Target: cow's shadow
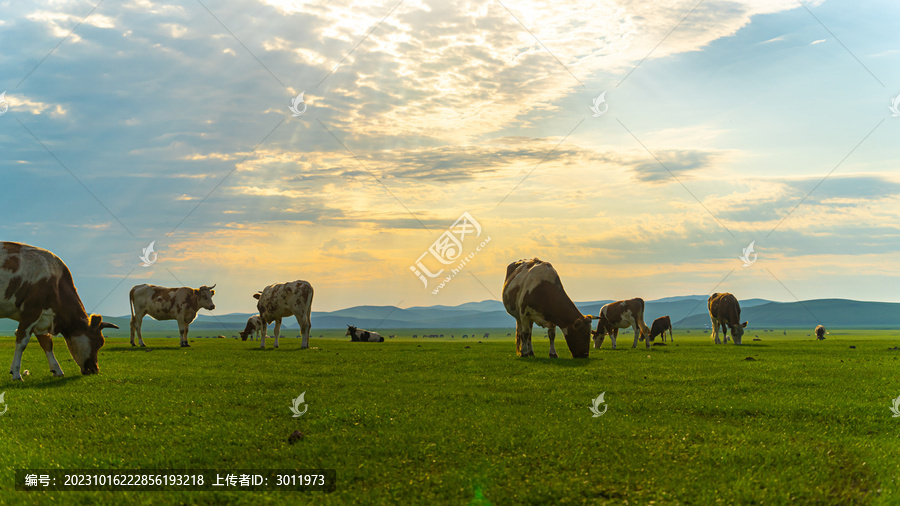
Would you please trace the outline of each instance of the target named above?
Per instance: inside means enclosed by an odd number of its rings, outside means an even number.
[[[65,386],[73,382],[80,381],[82,376],[79,372],[77,375],[67,375],[61,378],[49,376],[36,381],[27,379],[23,382],[13,382],[12,387],[16,388],[34,389],[55,388]]]
[[[137,346],[133,347],[129,345],[127,346],[105,347],[101,349],[101,352],[138,352],[161,351],[176,351],[186,349],[179,346],[161,347],[156,346],[152,347],[143,347]],[[189,347],[193,348],[194,346]]]
[[[582,368],[590,365],[590,358],[574,358],[570,357],[566,358],[562,356],[558,358],[542,357],[535,357],[519,358],[519,360],[526,361],[528,363],[532,363],[550,366],[574,368]]]

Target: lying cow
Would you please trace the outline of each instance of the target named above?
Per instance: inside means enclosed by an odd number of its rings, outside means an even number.
[[[735,296],[729,293],[713,293],[708,300],[708,307],[712,328],[712,338],[716,344],[721,344],[718,334],[720,326],[724,337],[724,342],[727,343],[728,335],[728,329],[731,329],[731,335],[735,345],[740,345],[744,329],[748,325],[747,321],[740,323],[740,315],[741,311],[738,301]]]
[[[135,346],[135,333],[137,335],[140,346],[145,347],[141,331],[143,316],[149,315],[157,320],[176,320],[178,324],[181,347],[190,347],[187,337],[190,323],[194,321],[200,308],[214,310],[215,306],[212,300],[215,284],[211,287],[204,285],[197,289],[186,287],[171,288],[145,284],[133,286],[129,295],[131,309],[130,340],[131,345]]]
[[[117,325],[103,321],[100,315],[88,315],[78,294],[69,269],[62,260],[50,251],[20,243],[10,242],[0,242],[0,318],[7,318],[20,322],[15,332],[16,339],[14,356],[10,371],[13,380],[22,380],[20,371],[22,355],[33,333],[36,337],[47,358],[52,375],[57,377],[64,375],[53,351],[52,336],[62,334],[73,360],[85,375],[99,373],[98,352],[105,342],[102,330],[108,328],[119,329]]]
[[[351,342],[384,342],[384,337],[377,333],[369,331],[348,325],[348,329],[345,336],[351,336]]]
[[[251,340],[254,340],[254,334],[258,338],[262,338],[263,324],[261,318],[257,315],[249,317],[244,330],[239,333],[242,341],[246,341],[249,336]]]
[[[300,327],[302,336],[301,349],[309,348],[311,305],[314,293],[312,286],[308,282],[301,280],[291,282],[269,285],[263,291],[253,295],[258,301],[257,306],[263,326],[260,348],[265,348],[265,341],[268,324],[275,321],[274,334],[274,347],[279,348],[279,336],[283,317],[295,316]]]
[[[664,343],[666,340],[666,333],[667,331],[672,342],[674,342],[672,325],[669,315],[655,319],[651,324],[649,337],[650,341],[654,341],[655,337],[660,336]]]
[[[640,298],[611,302],[603,306],[600,311],[597,331],[592,332],[595,348],[600,349],[606,335],[610,336],[613,349],[616,349],[617,330],[631,327],[634,331],[634,340],[632,348],[636,347],[639,340],[644,340],[646,347],[650,348],[650,340],[642,338],[650,335],[650,331],[643,321],[644,307],[644,301]]]
[[[558,358],[554,344],[556,326],[561,329],[573,358],[587,358],[589,354],[589,346],[591,331],[591,321],[594,317],[590,315],[582,315],[566,293],[556,271],[551,264],[535,258],[530,260],[519,260],[508,265],[502,293],[503,304],[508,313],[516,319],[516,352],[519,357],[533,357],[532,335],[533,323],[548,329],[550,345],[549,357]]]
[[[829,334],[828,333],[823,325],[818,325],[815,329],[815,333],[817,340],[824,340],[825,338],[825,334]]]

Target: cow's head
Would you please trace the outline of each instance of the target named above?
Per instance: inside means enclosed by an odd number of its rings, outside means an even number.
[[[250,317],[248,320],[244,330],[239,333],[241,337],[242,341],[246,341],[248,337],[254,330],[255,325],[254,318]]]
[[[744,332],[744,329],[748,324],[747,320],[741,324],[729,325],[734,343],[736,345],[741,345],[741,338]]]
[[[214,310],[215,308],[212,298],[215,293],[214,287],[215,289],[216,284],[212,285],[214,286],[209,287],[205,285],[201,286],[198,290],[199,294],[198,302],[200,307],[209,310]]]
[[[105,344],[105,339],[101,331],[106,328],[112,328],[119,329],[117,325],[102,321],[102,316],[98,315],[91,315],[87,327],[83,332],[76,333],[65,340],[74,361],[80,366],[83,375],[96,374],[99,372],[98,360],[98,351]]]
[[[577,319],[572,323],[563,328],[563,332],[569,349],[574,358],[585,358],[589,357],[589,347],[592,327],[591,320],[595,317],[588,315]]]
[[[346,336],[351,336],[355,335],[357,331],[357,327],[349,325],[348,324],[348,329],[345,335]]]
[[[596,318],[600,321],[598,321],[598,326],[596,331],[591,331],[591,336],[592,334],[595,349],[599,349],[604,341],[606,335],[612,331],[610,323],[608,319],[602,314]]]

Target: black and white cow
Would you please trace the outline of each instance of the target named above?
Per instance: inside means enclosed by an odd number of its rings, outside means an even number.
[[[204,285],[197,289],[186,287],[171,288],[146,284],[140,284],[133,287],[129,294],[131,310],[130,339],[131,346],[135,346],[135,333],[137,335],[140,346],[145,347],[141,331],[143,317],[149,315],[157,320],[176,320],[178,324],[181,347],[190,347],[187,337],[190,323],[194,321],[200,308],[214,311],[215,307],[212,298],[215,293],[215,284],[211,287]]]
[[[53,376],[64,376],[61,368],[53,352],[52,336],[62,334],[72,357],[84,375],[99,373],[98,352],[105,342],[102,330],[106,328],[120,328],[114,324],[102,321],[101,315],[88,315],[77,292],[70,271],[63,261],[52,252],[36,247],[14,242],[0,242],[0,318],[8,318],[20,322],[15,332],[16,340],[14,356],[10,371],[13,380],[22,380],[20,372],[22,356],[32,334],[36,336],[46,356]]]
[[[253,295],[258,301],[257,306],[263,325],[263,332],[259,347],[264,348],[268,323],[275,322],[274,335],[275,342],[273,347],[278,348],[282,318],[293,316],[297,319],[302,334],[301,349],[305,349],[309,347],[311,308],[314,292],[312,286],[306,281],[299,280],[291,282],[269,285],[261,292]]]
[[[588,358],[592,315],[582,315],[566,293],[557,272],[550,263],[535,258],[519,260],[508,265],[502,292],[502,298],[505,309],[516,321],[516,352],[519,357],[534,357],[532,342],[533,323],[548,329],[550,345],[549,357],[554,358],[558,357],[554,344],[556,326],[561,329],[573,358]]]
[[[644,307],[644,300],[639,298],[619,301],[606,304],[600,310],[598,326],[597,330],[592,333],[594,341],[594,348],[600,348],[606,335],[609,335],[612,343],[612,348],[616,349],[617,330],[631,327],[634,331],[634,342],[632,348],[636,347],[639,340],[644,340],[646,347],[650,348],[650,339],[641,339],[650,335],[650,330],[643,321]]]
[[[244,330],[239,333],[243,341],[246,341],[249,336],[251,340],[254,340],[254,335],[261,339],[263,328],[264,327],[261,318],[257,315],[249,317]]]
[[[708,307],[711,320],[712,330],[712,338],[716,344],[721,344],[718,334],[720,326],[724,336],[724,342],[727,342],[728,331],[730,328],[732,338],[735,345],[740,345],[744,329],[748,325],[747,321],[740,323],[740,314],[741,312],[739,303],[735,296],[729,293],[713,293],[708,300]]]
[[[385,338],[378,333],[356,328],[358,327],[348,325],[348,329],[345,336],[350,336],[352,342],[384,342]]]

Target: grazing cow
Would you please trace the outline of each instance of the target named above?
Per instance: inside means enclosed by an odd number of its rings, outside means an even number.
[[[818,341],[819,340],[823,340],[825,339],[824,335],[828,333],[823,325],[819,325],[815,328],[815,333]]]
[[[254,335],[261,340],[261,336],[263,328],[263,324],[261,318],[257,315],[249,317],[245,329],[240,334],[242,341],[246,341],[249,336],[251,340],[254,340]]]
[[[606,335],[610,336],[613,349],[616,349],[617,330],[631,327],[634,331],[634,342],[632,348],[636,347],[639,339],[650,335],[650,331],[643,321],[644,307],[644,301],[640,298],[611,302],[603,306],[600,311],[597,331],[592,332],[594,343],[594,348],[600,348]],[[644,339],[646,347],[650,348],[650,339]]]
[[[274,331],[274,348],[279,348],[279,335],[283,317],[295,316],[300,327],[302,336],[301,349],[305,349],[309,347],[311,308],[314,292],[312,286],[306,281],[299,280],[291,282],[269,285],[261,292],[253,295],[258,301],[257,307],[259,311],[263,326],[260,348],[264,348],[268,323],[275,321]]]
[[[661,336],[663,342],[666,342],[666,332],[668,331],[671,341],[674,343],[673,330],[670,318],[668,315],[655,319],[651,324],[649,337],[650,341],[654,340],[656,336]]]
[[[549,357],[557,358],[554,342],[557,325],[562,331],[569,349],[574,358],[588,358],[592,315],[582,315],[566,293],[557,272],[550,263],[535,258],[530,260],[523,259],[508,265],[502,292],[503,304],[508,313],[516,319],[516,351],[518,357],[527,357],[534,356],[532,341],[532,328],[535,323],[547,329],[550,343]]]
[[[131,311],[130,338],[131,345],[135,346],[135,333],[137,335],[140,346],[145,347],[141,331],[143,316],[149,315],[157,320],[176,320],[178,324],[181,347],[190,347],[187,338],[190,323],[194,321],[200,308],[211,310],[216,309],[212,299],[214,292],[215,285],[209,287],[204,285],[197,289],[186,287],[171,288],[145,284],[133,286],[129,294]]]
[[[727,343],[727,330],[731,329],[731,335],[735,345],[740,345],[744,329],[748,325],[747,321],[740,323],[740,306],[738,301],[735,296],[729,293],[713,293],[708,300],[708,307],[711,320],[712,330],[712,338],[716,344],[721,344],[720,340],[718,336],[719,327],[721,327],[724,337],[724,342]]]
[[[483,337],[484,338],[489,338],[489,333],[485,333]]]
[[[384,342],[385,338],[376,332],[372,332],[352,326],[348,325],[348,329],[345,336],[351,336],[351,342]]]
[[[52,336],[62,334],[72,357],[84,375],[98,373],[98,351],[104,344],[103,328],[119,328],[111,323],[103,322],[101,315],[88,315],[77,292],[70,271],[63,261],[50,251],[20,243],[10,242],[0,242],[0,318],[8,318],[20,322],[15,332],[16,340],[14,356],[10,371],[13,380],[22,380],[20,372],[22,355],[33,333],[36,337],[47,358],[53,376],[64,376],[61,368],[53,353]]]

